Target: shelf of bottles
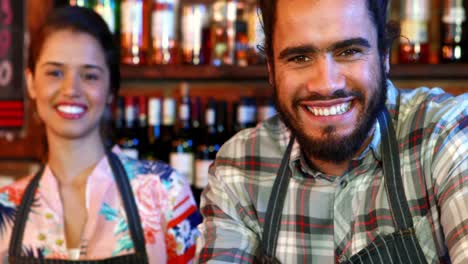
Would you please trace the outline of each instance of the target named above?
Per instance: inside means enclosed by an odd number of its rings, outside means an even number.
[[[267,79],[267,73],[264,59],[258,46],[263,39],[258,9],[255,0],[91,0],[70,0],[70,4],[93,8],[103,16],[121,44],[122,79],[202,79]],[[468,77],[468,24],[465,19],[468,0],[401,0],[392,2],[391,19],[398,22],[401,30],[401,38],[395,43],[392,54],[393,78],[413,79],[430,77],[444,79],[452,78],[463,79]]]
[[[223,143],[235,133],[245,128],[252,127],[259,121],[264,120],[276,113],[272,100],[266,97],[261,98],[244,96],[234,103],[209,97],[205,98],[191,95],[188,83],[182,81],[177,98],[171,94],[156,97],[138,96],[120,96],[113,107],[113,113],[110,117],[113,131],[112,142],[117,143],[126,154],[131,157],[148,160],[158,160],[168,163],[187,179],[192,186],[196,199],[198,199],[201,191],[207,184],[209,166],[213,161],[217,152]]]

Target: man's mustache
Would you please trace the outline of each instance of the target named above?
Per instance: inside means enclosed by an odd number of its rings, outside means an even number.
[[[328,100],[341,99],[350,97],[354,97],[358,100],[363,101],[365,100],[365,97],[363,93],[359,91],[349,91],[342,89],[334,91],[331,95],[324,95],[317,93],[314,92],[310,93],[306,96],[301,97],[294,100],[294,103],[298,103],[302,101],[323,101]]]

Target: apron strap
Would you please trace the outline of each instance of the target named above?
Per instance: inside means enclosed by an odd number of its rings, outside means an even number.
[[[399,151],[394,128],[392,124],[390,114],[386,108],[379,113],[377,117],[379,122],[382,141],[381,145],[383,168],[383,172],[385,181],[385,185],[390,204],[390,207],[393,214],[397,230],[404,230],[413,227],[413,223],[407,200],[405,195],[403,183],[400,170],[400,166]]]
[[[292,136],[289,142],[285,153],[282,159],[280,167],[272,189],[265,217],[265,221],[262,238],[262,256],[269,258],[274,258],[276,251],[277,242],[280,228],[280,222],[283,208],[291,175],[291,171],[288,167],[290,158],[290,155],[294,141],[294,136]]]
[[[9,256],[20,256],[22,252],[22,244],[24,233],[26,221],[28,215],[30,211],[38,184],[44,170],[44,166],[41,166],[39,170],[35,175],[28,185],[25,191],[21,202],[16,212],[15,221],[10,239],[9,250]]]
[[[118,186],[127,216],[130,233],[135,247],[135,252],[146,255],[145,241],[141,224],[140,216],[138,211],[133,193],[125,170],[117,155],[110,151],[108,151],[107,156],[108,156],[110,165],[114,174],[115,179]]]

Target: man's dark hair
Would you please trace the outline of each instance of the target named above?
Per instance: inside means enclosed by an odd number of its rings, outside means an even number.
[[[88,34],[95,38],[102,47],[105,53],[105,60],[110,72],[110,91],[116,98],[120,84],[119,51],[119,48],[116,44],[115,40],[106,23],[101,17],[91,9],[74,6],[66,6],[55,9],[40,28],[36,35],[32,36],[29,56],[28,59],[28,67],[34,75],[36,64],[42,50],[45,41],[52,33],[63,30],[69,30]]]
[[[367,7],[372,21],[376,27],[377,31],[379,52],[381,56],[385,55],[389,51],[392,42],[399,34],[399,27],[394,23],[387,23],[387,12],[390,0],[366,0]],[[258,0],[258,5],[261,11],[263,26],[265,37],[263,47],[265,54],[272,64],[273,61],[273,42],[274,27],[276,20],[276,8],[278,0]]]

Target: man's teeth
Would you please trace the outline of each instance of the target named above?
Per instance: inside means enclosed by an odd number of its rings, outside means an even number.
[[[85,111],[83,107],[67,105],[61,105],[63,106],[58,106],[57,109],[61,112],[68,114],[80,114],[84,112]]]
[[[346,113],[351,107],[351,102],[347,102],[329,107],[317,107],[307,106],[306,108],[312,113],[317,116],[327,116],[340,115]]]

